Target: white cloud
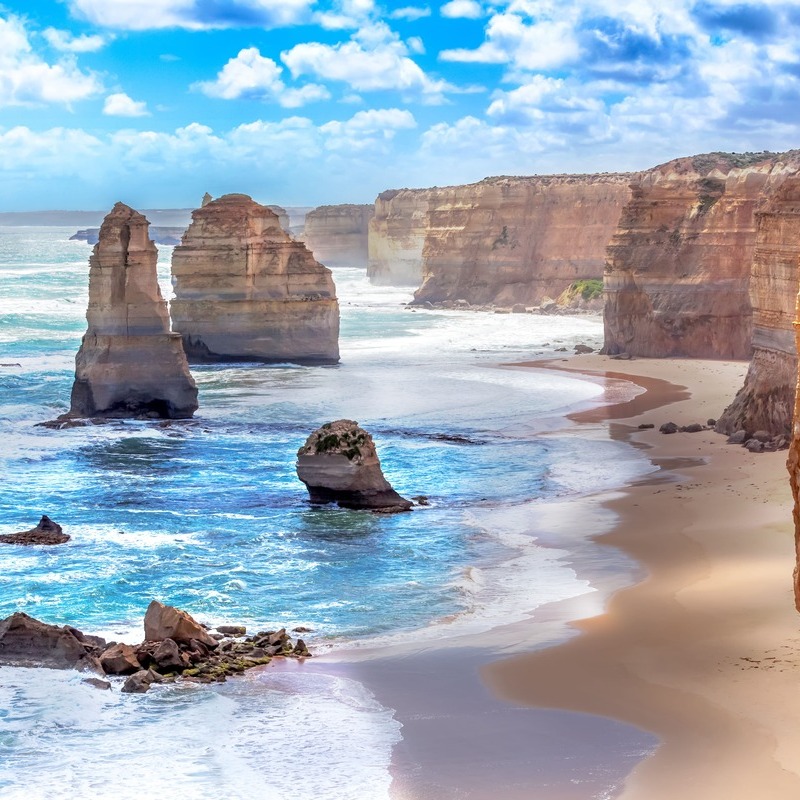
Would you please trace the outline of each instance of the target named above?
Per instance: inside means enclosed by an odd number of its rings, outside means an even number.
[[[296,88],[287,88],[281,77],[283,68],[271,59],[263,56],[257,48],[251,47],[242,50],[227,62],[214,81],[200,82],[194,86],[208,96],[227,100],[249,98],[277,101],[281,106],[294,108],[313,101],[328,99],[330,95],[326,88],[315,83]]]
[[[105,101],[102,114],[110,116],[136,117],[149,116],[150,114],[146,107],[146,103],[141,101],[135,101],[131,97],[124,93],[115,93],[108,96]]]
[[[73,102],[91,97],[103,89],[95,74],[79,70],[72,56],[67,56],[52,65],[34,53],[22,21],[12,16],[5,18],[0,17],[0,106],[51,104],[69,105]]]
[[[293,76],[312,75],[320,79],[345,82],[351,89],[358,91],[397,90],[406,94],[418,96],[428,102],[437,103],[442,101],[444,93],[454,88],[444,81],[430,78],[409,56],[409,48],[381,22],[361,28],[348,42],[331,45],[315,42],[302,43],[281,54],[281,59],[289,68]]]
[[[441,7],[440,12],[443,17],[452,18],[477,19],[483,16],[484,12],[480,4],[474,0],[451,0]]]
[[[193,30],[238,27],[245,25],[269,28],[296,25],[308,20],[311,6],[315,5],[315,0],[235,0],[225,3],[208,3],[201,0],[150,0],[143,6],[142,0],[67,0],[73,13],[99,26],[127,30],[146,30],[178,27]]]
[[[412,21],[431,16],[431,11],[429,7],[418,7],[410,6],[396,9],[389,14],[389,18],[394,19],[402,19],[408,21]]]
[[[408,47],[409,51],[415,54],[425,54],[426,51],[423,40],[419,37],[413,36],[407,39],[406,43]]]
[[[320,131],[327,137],[326,148],[330,150],[347,150],[351,151],[370,150],[374,152],[381,144],[394,138],[398,130],[416,128],[416,122],[409,110],[394,109],[374,109],[358,112],[347,121],[331,121],[321,126]]]
[[[50,27],[45,29],[42,33],[50,46],[62,52],[81,53],[96,52],[103,48],[107,43],[106,37],[99,35],[90,35],[82,34],[78,36],[73,35],[71,32]]]

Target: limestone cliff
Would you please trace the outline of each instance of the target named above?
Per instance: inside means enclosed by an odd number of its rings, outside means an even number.
[[[314,209],[306,215],[303,239],[318,261],[329,267],[366,267],[368,258],[368,230],[374,207],[370,205],[345,204],[320,206]]]
[[[605,344],[607,353],[626,351],[634,355],[656,357],[673,356],[735,358],[748,358],[752,351],[752,312],[749,287],[756,242],[757,210],[796,168],[795,155],[715,153],[675,160],[641,174],[632,184],[633,196],[609,245],[605,277]]]
[[[790,477],[790,485],[793,497],[793,511],[796,564],[794,571],[794,595],[796,608],[800,612],[800,374],[796,374],[796,381],[795,404],[793,414],[792,437],[787,462],[787,466]],[[798,295],[794,323],[796,338],[795,342],[797,352],[800,353],[800,295]]]
[[[102,223],[98,241],[89,260],[89,300],[87,312],[88,328],[76,357],[76,373],[72,391],[70,417],[126,417],[142,415],[171,418],[188,418],[197,408],[197,389],[190,374],[180,335],[171,333],[168,312],[157,282],[157,249],[148,236],[148,222],[145,216],[118,202]]]
[[[382,192],[376,199],[372,218],[369,223],[368,240],[368,275],[372,284],[419,287],[422,281],[423,250],[428,229],[428,216],[429,206],[439,189],[403,189]]]
[[[280,226],[278,218],[270,209],[241,194],[228,194],[193,212],[193,220],[182,241],[173,251],[172,274],[175,297],[171,305],[174,328],[182,334],[187,354],[192,361],[254,360],[267,362],[334,363],[338,361],[339,308],[330,270],[318,263],[304,245],[291,239]]]
[[[728,434],[744,428],[749,434],[763,430],[775,435],[791,433],[797,374],[797,353],[793,328],[800,262],[800,176],[789,176],[767,201],[764,210],[756,213],[757,230],[750,282],[750,298],[753,309],[753,357],[743,387],[718,421],[716,430]]]

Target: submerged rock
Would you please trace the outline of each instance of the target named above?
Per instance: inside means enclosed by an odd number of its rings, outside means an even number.
[[[64,543],[70,540],[70,536],[63,533],[62,527],[50,519],[47,515],[43,515],[37,526],[27,531],[10,534],[0,535],[0,543],[26,545],[55,545]]]
[[[70,628],[50,625],[33,618],[23,612],[17,612],[0,621],[0,665],[85,670],[102,673],[101,665],[95,654],[98,649],[90,642],[83,642]]]
[[[340,507],[388,512],[408,511],[414,503],[399,495],[386,480],[383,474],[372,437],[354,421],[342,419],[324,425],[311,434],[298,452],[296,469],[299,479],[306,484],[312,503],[324,504],[336,502]]]
[[[60,419],[79,417],[148,417],[182,419],[191,417],[197,407],[197,388],[189,370],[179,334],[171,333],[167,306],[161,295],[156,274],[157,250],[148,235],[149,223],[145,217],[122,203],[117,203],[104,220],[90,260],[89,284],[88,327],[77,356],[70,412]]]

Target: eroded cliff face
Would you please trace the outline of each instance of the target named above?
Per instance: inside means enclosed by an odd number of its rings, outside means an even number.
[[[171,418],[188,418],[197,408],[197,389],[189,370],[179,334],[171,333],[168,312],[157,282],[157,249],[148,236],[148,222],[145,216],[118,202],[104,220],[89,263],[89,300],[87,314],[88,328],[76,357],[76,373],[72,391],[70,417],[129,417],[142,415]]]
[[[385,285],[419,287],[422,282],[423,268],[423,251],[428,229],[428,217],[429,207],[439,191],[438,189],[402,189],[383,192],[377,197],[368,230],[368,275],[372,284]]]
[[[795,310],[800,262],[800,176],[788,176],[767,201],[764,210],[756,213],[757,230],[750,282],[750,298],[753,310],[753,357],[743,387],[718,421],[716,430],[728,434],[744,428],[749,434],[763,430],[775,435],[791,433],[797,375],[797,354],[794,328]]]
[[[800,612],[800,374],[796,374],[796,398],[793,413],[792,436],[787,461],[787,468],[789,472],[791,489],[793,497],[793,516],[795,532],[795,542],[796,564],[793,575],[795,606]],[[797,294],[794,326],[796,334],[796,352],[800,353],[800,294]]]
[[[256,360],[265,362],[334,363],[338,360],[339,307],[330,270],[318,263],[304,244],[291,239],[282,228],[276,215],[268,208],[241,194],[228,194],[193,212],[193,220],[182,241],[173,251],[172,274],[175,296],[171,306],[174,329],[182,334],[189,360],[204,361]]]
[[[749,358],[752,351],[752,310],[749,287],[756,242],[757,211],[796,168],[795,156],[712,154],[679,159],[644,173],[632,184],[633,196],[609,245],[605,279],[605,346],[609,354],[626,351],[634,355],[654,357],[679,356],[707,358]]]
[[[366,268],[368,260],[368,228],[374,209],[372,205],[343,204],[316,207],[306,215],[303,239],[318,261],[329,267],[355,267]]]

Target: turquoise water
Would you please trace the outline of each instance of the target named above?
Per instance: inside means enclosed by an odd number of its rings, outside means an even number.
[[[19,609],[51,623],[75,625],[87,631],[138,642],[145,608],[152,598],[185,608],[205,622],[242,622],[253,627],[306,625],[314,630],[308,644],[319,649],[430,628],[443,618],[481,619],[484,626],[592,588],[570,565],[577,543],[532,548],[532,536],[548,536],[532,527],[529,505],[611,487],[644,468],[622,444],[559,434],[552,420],[568,409],[597,397],[600,387],[553,373],[496,367],[582,342],[598,345],[603,332],[599,319],[409,311],[407,290],[369,287],[362,270],[334,271],[342,312],[341,364],[335,367],[220,365],[192,368],[200,390],[200,409],[194,420],[161,428],[157,423],[127,422],[55,432],[34,425],[67,410],[77,348],[85,326],[89,246],[67,240],[73,230],[62,228],[0,228],[0,469],[0,533],[26,529],[46,512],[73,538],[59,548],[3,548],[0,552],[0,617]],[[289,705],[286,696],[309,695],[348,714],[331,714],[376,750],[364,777],[380,788],[398,726],[354,685],[288,686],[289,677],[250,678],[237,687],[214,690],[173,689],[135,705],[120,695],[98,699],[70,677],[58,677],[68,701],[48,708],[37,680],[6,668],[0,703],[15,709],[0,730],[19,770],[48,773],[27,746],[37,726],[58,725],[71,733],[57,738],[63,760],[81,773],[80,741],[88,739],[124,775],[130,757],[104,741],[101,721],[112,713],[126,718],[140,736],[158,736],[172,724],[188,724],[209,703],[231,738],[245,699],[256,728]],[[402,495],[428,494],[432,505],[392,517],[310,506],[294,471],[295,453],[312,429],[339,416],[356,419],[373,434],[387,478]],[[188,754],[185,767],[177,767],[188,787],[214,773],[214,758],[199,762]],[[236,738],[248,770],[263,771],[264,755]],[[328,749],[305,778],[313,789],[315,772],[341,767]],[[160,280],[168,298],[170,247],[161,247]],[[0,765],[0,786],[10,797],[22,785]],[[295,739],[287,732],[273,747],[289,753]],[[317,796],[349,797],[343,788],[328,796],[317,786]],[[466,444],[442,440],[441,435],[466,437]]]

